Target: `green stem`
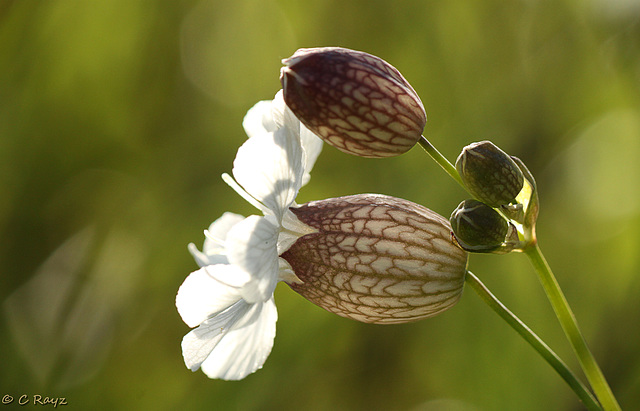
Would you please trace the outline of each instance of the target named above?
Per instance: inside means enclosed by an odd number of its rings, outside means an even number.
[[[537,244],[533,245],[524,250],[532,263],[563,329],[595,394],[605,411],[621,409],[592,353],[589,349],[585,340],[579,328],[575,317],[551,269]]]
[[[530,344],[547,362],[565,381],[573,390],[589,410],[603,410],[594,397],[584,385],[548,345],[542,340],[525,324],[499,301],[481,281],[480,279],[471,272],[467,270],[466,281],[487,305],[491,308]]]
[[[576,319],[549,266],[539,248],[534,233],[530,237],[530,245],[523,250],[530,259],[537,273],[559,321],[577,356],[582,368],[598,399],[606,411],[614,410],[620,410],[620,407],[579,329]],[[422,135],[418,143],[457,183],[467,190],[456,168]],[[498,310],[497,306],[491,305],[497,312],[506,319]],[[474,276],[466,276],[472,280]],[[473,287],[478,293],[478,288]]]
[[[466,190],[466,188],[456,169],[431,143],[423,136],[417,141],[423,149],[441,166],[444,170],[448,174],[455,180]]]

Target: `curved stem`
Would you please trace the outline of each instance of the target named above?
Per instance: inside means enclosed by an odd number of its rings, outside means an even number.
[[[598,399],[606,411],[613,410],[620,410],[620,407],[579,329],[576,319],[549,266],[539,248],[534,234],[532,234],[529,246],[523,249],[534,266],[558,319],[578,358],[581,366]],[[418,143],[444,170],[451,177],[466,190],[464,184],[456,168],[422,135]],[[512,314],[494,297],[485,289],[487,293],[483,298],[488,304],[492,297],[499,305],[489,304],[499,314],[515,329],[519,332],[515,324],[521,322]],[[479,294],[483,287],[477,278],[469,272],[467,278],[470,283]],[[510,321],[506,319],[512,315],[517,321]],[[506,311],[501,313],[499,309],[500,305]],[[524,338],[531,343],[525,335],[521,333]],[[539,338],[529,330],[535,338]],[[530,228],[533,233],[534,225]],[[562,362],[563,368],[567,368]]]
[[[441,166],[444,170],[448,174],[455,180],[466,190],[466,188],[458,172],[454,166],[427,140],[423,135],[418,141],[418,142],[423,149]]]
[[[620,407],[592,353],[589,349],[585,340],[578,326],[577,321],[551,269],[543,255],[537,243],[524,250],[532,263],[537,273],[559,321],[565,333],[595,394],[605,410],[620,410]]]
[[[590,392],[584,385],[548,345],[542,340],[525,324],[514,314],[501,303],[472,272],[467,270],[466,281],[487,305],[491,308],[502,318],[531,345],[564,380],[568,384],[589,410],[603,410]]]

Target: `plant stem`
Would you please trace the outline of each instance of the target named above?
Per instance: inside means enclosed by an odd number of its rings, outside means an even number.
[[[417,141],[423,149],[443,168],[445,172],[455,180],[466,190],[466,188],[456,169],[431,143],[423,136]]]
[[[589,349],[584,338],[581,333],[574,315],[557,281],[539,248],[534,233],[529,240],[529,246],[522,250],[527,254],[535,269],[560,323],[566,335],[595,394],[605,411],[618,411],[620,407],[593,355]],[[494,298],[497,304],[489,304],[499,314],[518,332],[518,328],[515,324],[519,322],[526,332],[520,334],[538,350],[529,338],[539,339],[519,320],[511,313],[494,297],[484,287],[474,275],[468,272],[467,280],[479,294],[485,289],[488,294],[480,294],[487,303]],[[418,142],[425,151],[459,184],[467,190],[456,168],[422,135]],[[541,351],[537,351],[557,370],[558,370]],[[515,322],[506,319],[512,316],[516,318]],[[525,337],[525,333],[531,333],[534,337]],[[567,367],[557,358],[563,369]],[[535,221],[530,228],[532,231],[535,227]],[[479,282],[474,284],[474,279]],[[539,341],[548,349],[541,340]],[[553,356],[557,357],[550,349]]]
[[[573,390],[589,410],[603,410],[591,393],[584,385],[548,345],[542,340],[525,324],[514,314],[501,303],[480,280],[471,272],[467,270],[466,281],[487,305],[491,308],[530,344],[565,381]]]
[[[524,250],[532,263],[536,271],[559,321],[565,333],[595,394],[605,411],[621,409],[592,353],[589,349],[585,340],[579,328],[575,317],[551,269],[538,246],[535,242],[533,245]]]

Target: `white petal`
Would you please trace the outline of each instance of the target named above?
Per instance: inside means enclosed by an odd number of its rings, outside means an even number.
[[[285,127],[285,113],[288,109],[284,100],[283,93],[282,89],[277,92],[272,101],[271,109],[271,113],[273,121],[277,128]],[[297,126],[292,128],[297,134],[299,128]]]
[[[273,297],[264,303],[251,304],[245,314],[220,341],[210,355],[201,365],[203,371],[211,378],[221,378],[227,380],[239,380],[261,368],[272,350],[276,330],[277,312]]]
[[[268,300],[272,296],[278,281],[278,261],[277,244],[279,228],[270,223],[266,217],[250,216],[233,227],[227,238],[227,249],[230,262],[250,274],[251,278],[242,288],[242,296],[248,302],[259,302]]]
[[[244,219],[244,216],[226,211],[223,215],[212,223],[207,230],[208,234],[204,242],[203,251],[206,255],[223,254],[224,252],[224,242],[229,231],[233,226]]]
[[[303,160],[303,151],[298,138],[287,128],[282,128],[272,133],[258,135],[247,140],[239,149],[234,161],[233,174],[237,182],[252,196],[271,210],[280,220],[284,211],[293,203],[301,185],[304,171]]]
[[[228,257],[224,254],[212,254],[208,255],[198,250],[195,244],[191,243],[188,245],[188,249],[200,267],[204,267],[209,265],[224,264],[228,264]],[[222,252],[222,248],[221,250],[215,250]]]
[[[305,157],[304,172],[302,184],[303,185],[307,184],[310,178],[310,173],[317,159],[321,152],[323,145],[323,141],[316,135],[304,126],[301,123],[300,128],[300,138],[301,144],[305,153]]]
[[[226,212],[219,218],[213,222],[205,232],[205,239],[202,252],[198,250],[195,244],[191,243],[187,246],[190,252],[200,267],[217,264],[228,264],[224,243],[227,233],[232,226],[245,218],[235,213]]]
[[[310,234],[318,232],[318,230],[300,221],[291,210],[287,210],[283,217],[282,226],[286,230],[281,230],[278,237],[278,243],[277,245],[278,255],[282,255],[286,251],[301,237],[304,235]]]
[[[235,288],[241,288],[248,282],[251,280],[251,276],[240,267],[229,264],[219,264],[215,265],[210,265],[202,268],[207,272],[207,274],[217,281],[230,287]]]
[[[237,283],[248,280],[246,274],[240,268],[223,264],[202,268],[190,274],[185,280],[179,289],[176,298],[176,307],[184,322],[191,327],[195,327],[211,316],[226,309],[241,299],[240,286],[232,286],[212,277],[211,272],[217,272],[222,279],[228,279],[234,276],[241,280]]]
[[[243,120],[243,126],[246,133],[250,138],[260,134],[276,131],[277,127],[272,115],[272,102],[269,100],[264,100],[257,103],[248,111]]]
[[[182,341],[182,349],[185,365],[193,371],[197,370],[200,366],[209,356],[218,343],[247,312],[251,306],[243,300],[239,300],[234,304],[214,317],[210,318],[202,323],[199,327],[193,330],[184,337]]]
[[[196,245],[193,243],[189,243],[188,245],[188,249],[191,254],[194,258],[199,267],[203,267],[207,265],[211,264],[210,261],[209,257],[205,254],[197,249]]]
[[[281,255],[289,249],[300,237],[300,235],[286,231],[279,234],[278,239],[277,245],[278,255]]]
[[[273,101],[274,120],[279,126],[289,128],[299,139],[306,157],[303,157],[303,162],[304,172],[302,186],[308,183],[310,176],[310,172],[314,165],[323,147],[323,141],[300,122],[292,111],[286,105],[284,101],[282,90],[276,96]]]
[[[280,257],[279,262],[279,279],[289,284],[295,283],[300,284],[304,283],[295,273],[291,265],[287,261]]]

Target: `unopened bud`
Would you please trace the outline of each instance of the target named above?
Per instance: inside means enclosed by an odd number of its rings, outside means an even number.
[[[410,150],[421,136],[426,122],[426,113],[418,95],[397,69],[378,57],[363,52],[335,47],[300,49],[291,57],[284,60],[281,75],[285,102],[303,124],[329,144],[344,152],[363,157],[375,158],[396,156]]]
[[[498,248],[505,242],[510,231],[510,225],[496,210],[481,202],[473,199],[468,199],[459,204],[452,214],[450,218],[451,225],[456,238],[461,247],[468,251],[483,252],[489,252]]]
[[[522,171],[509,155],[489,141],[482,141],[466,146],[456,161],[456,167],[465,185],[471,194],[481,201],[492,207],[497,207],[513,203],[523,187],[524,179]]]
[[[282,255],[302,282],[289,284],[291,288],[313,303],[333,313],[363,322],[385,324],[410,322],[435,315],[453,306],[459,299],[463,290],[468,254],[457,246],[451,237],[451,227],[446,219],[421,205],[393,197],[371,194],[362,194],[307,203],[291,210],[304,223],[318,230],[318,232],[302,236]]]

